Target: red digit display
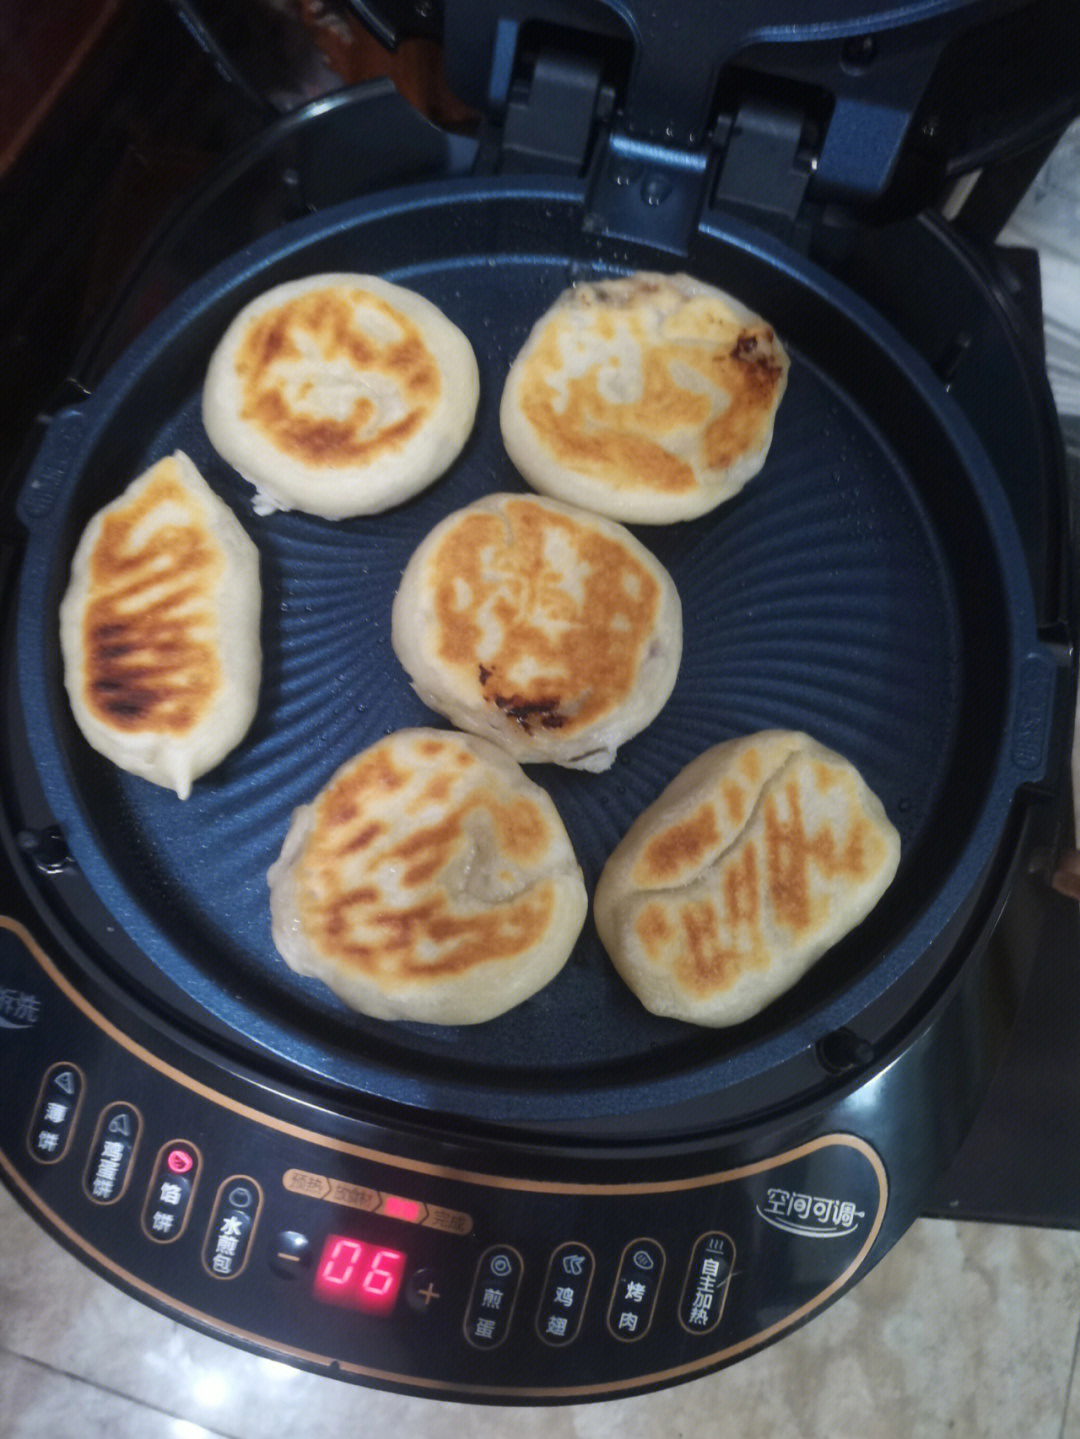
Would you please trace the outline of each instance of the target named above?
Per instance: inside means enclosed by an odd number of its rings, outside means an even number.
[[[376,1314],[388,1313],[393,1307],[399,1291],[407,1257],[403,1252],[331,1233],[326,1239],[315,1274],[314,1293],[319,1298]]]

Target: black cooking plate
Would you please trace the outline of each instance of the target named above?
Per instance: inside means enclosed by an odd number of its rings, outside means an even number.
[[[965,421],[929,368],[859,299],[781,245],[736,225],[699,230],[688,258],[584,233],[582,189],[506,179],[439,183],[328,211],[280,230],[207,276],[153,324],[82,408],[59,416],[23,490],[18,509],[30,532],[18,601],[18,677],[37,780],[91,891],[76,919],[115,970],[139,953],[136,980],[167,1012],[309,1082],[448,1113],[547,1126],[575,1117],[634,1113],[709,1093],[790,1059],[916,975],[922,984],[943,961],[998,861],[1018,785],[1042,774],[1040,727],[1051,666],[1038,643],[1022,549],[996,476]],[[535,318],[575,279],[678,266],[731,291],[774,322],[793,359],[766,469],[735,499],[696,521],[636,531],[674,575],[685,611],[685,652],[676,689],[664,711],[603,776],[533,767],[564,818],[591,890],[607,855],[638,812],[705,746],[763,727],[801,727],[850,758],[880,796],[904,841],[900,874],[874,914],[758,1020],[729,1031],[705,1031],[647,1015],[614,973],[589,922],[565,971],[532,1001],[476,1029],[386,1024],[352,1014],[318,983],[294,976],[271,943],[266,872],[279,851],[293,807],[309,800],[341,762],[402,725],[443,724],[415,696],[390,647],[390,603],[409,554],[441,516],[489,491],[524,488],[500,444],[497,406],[507,368]],[[381,516],[334,523],[296,513],[255,516],[251,491],[210,448],[200,422],[200,388],[210,353],[232,315],[256,293],[292,277],[336,269],[380,274],[430,296],[472,339],[483,387],[476,429],[459,461],[422,496]],[[151,462],[178,447],[186,451],[256,540],[262,560],[264,675],[259,712],[246,741],[184,801],[122,772],[91,751],[74,725],[62,686],[56,615],[76,540],[91,516]],[[79,890],[58,882],[54,903]]]

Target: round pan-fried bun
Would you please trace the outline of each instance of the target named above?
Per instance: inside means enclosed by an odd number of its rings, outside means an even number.
[[[491,738],[521,762],[546,761],[594,772],[610,767],[619,744],[649,725],[670,697],[683,652],[681,606],[673,580],[658,560],[623,527],[596,515],[533,495],[493,494],[448,516],[430,532],[409,560],[392,607],[392,645],[423,701],[462,729]]]
[[[627,523],[665,524],[699,516],[733,496],[762,468],[771,443],[775,416],[786,386],[789,360],[770,325],[730,296],[689,276],[641,272],[627,278],[580,284],[566,291],[536,323],[509,372],[501,400],[500,419],[504,443],[512,461],[534,489]]]
[[[214,494],[189,458],[179,451],[154,465],[92,519],[76,548],[68,589],[60,607],[60,635],[65,683],[76,722],[91,746],[123,769],[188,797],[193,781],[214,767],[244,738],[257,708],[261,672],[259,555],[256,547],[228,506]]]
[[[892,881],[899,863],[900,841],[881,804],[851,763],[800,732],[767,731],[719,744],[692,761],[636,821],[606,863],[594,895],[594,914],[601,941],[625,981],[649,1011],[716,1028],[748,1019],[797,982],[813,963],[868,914]]]
[[[369,275],[324,274],[282,284],[252,301],[235,317],[212,355],[203,390],[203,424],[214,447],[257,490],[256,507],[260,512],[294,508],[330,519],[376,513],[410,498],[442,474],[459,454],[473,426],[479,393],[477,361],[467,338],[433,303],[416,293]]]
[[[280,857],[268,872],[274,942],[285,960],[298,973],[317,976],[349,1006],[374,1018],[458,1025],[485,1022],[532,996],[557,974],[571,953],[588,909],[584,881],[553,801],[508,756],[484,739],[433,729],[411,729],[391,734],[342,766],[312,803],[295,811]]]

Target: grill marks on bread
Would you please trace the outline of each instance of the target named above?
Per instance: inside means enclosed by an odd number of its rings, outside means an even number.
[[[899,839],[880,804],[851,764],[798,732],[767,732],[718,746],[693,762],[636,822],[607,864],[596,891],[595,908],[600,936],[621,973],[649,1009],[706,1024],[729,1024],[748,1017],[796,982],[815,960],[867,915],[893,878],[899,858]]]
[[[392,607],[393,648],[424,701],[464,730],[490,737],[522,763],[545,761],[597,771],[610,766],[619,743],[642,730],[661,711],[675,684],[682,652],[681,605],[671,576],[628,530],[600,516],[534,495],[494,494],[452,514],[433,529],[410,558]]]
[[[416,292],[370,275],[332,272],[279,284],[248,302],[232,320],[210,358],[202,396],[203,425],[214,448],[256,489],[256,510],[297,509],[332,520],[378,513],[416,494],[445,471],[456,458],[472,429],[479,397],[479,371],[468,337],[433,303]]]
[[[626,315],[622,322],[625,333],[619,348],[635,347],[640,353],[640,375],[634,376],[630,362],[615,353],[563,381],[554,379],[566,366],[564,351],[573,345],[570,323],[551,323],[526,366],[519,397],[520,408],[542,447],[561,464],[601,479],[617,490],[638,490],[679,497],[697,489],[699,470],[724,470],[747,452],[763,446],[785,371],[776,358],[775,337],[768,325],[739,328],[707,340],[680,338],[656,340],[641,319]],[[594,328],[602,347],[616,347],[615,327],[597,321]],[[681,440],[688,430],[697,430],[701,437],[687,455]]]
[[[148,729],[181,736],[190,731],[205,717],[222,682],[216,640],[217,619],[211,600],[225,567],[224,554],[207,531],[202,513],[177,476],[175,461],[166,461],[134,502],[105,516],[89,562],[90,595],[82,623],[85,658],[83,693],[88,710],[106,723],[133,731]]]
[[[412,729],[391,735],[342,767],[312,803],[296,811],[280,857],[269,873],[274,939],[285,960],[301,973],[316,975],[356,1009],[379,1018],[408,1018],[436,1023],[472,1023],[496,1016],[536,992],[563,967],[588,909],[584,883],[567,835],[548,795],[525,777],[518,764],[484,740],[451,732]]]
[[[395,452],[418,430],[442,394],[440,371],[416,324],[384,301],[358,288],[350,294],[326,287],[300,295],[253,319],[242,335],[235,362],[241,385],[241,418],[259,430],[279,450],[306,463],[329,468],[373,461],[384,451]],[[310,408],[314,394],[326,394],[318,378],[322,370],[333,372],[341,395],[340,417]],[[378,376],[387,382],[387,392],[381,399],[371,387]],[[367,324],[357,323],[356,306],[362,302],[368,315]],[[370,319],[383,320],[378,334]]]
[[[737,492],[763,465],[771,442],[775,415],[786,386],[789,361],[772,327],[723,292],[685,275],[643,274],[579,286],[564,292],[534,327],[510,369],[499,413],[507,452],[533,488],[624,522],[669,523],[701,515]]]
[[[439,658],[466,674],[475,669],[480,695],[530,734],[533,725],[575,735],[625,701],[637,679],[642,653],[657,622],[661,589],[654,575],[616,539],[526,499],[507,501],[500,513],[474,511],[462,516],[432,553],[434,644]]]

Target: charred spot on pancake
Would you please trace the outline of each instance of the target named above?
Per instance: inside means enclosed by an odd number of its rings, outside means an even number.
[[[208,711],[223,681],[214,636],[217,627],[211,598],[225,561],[172,467],[167,464],[136,499],[106,515],[90,558],[90,597],[83,616],[84,698],[89,710],[116,727],[133,732],[150,731],[182,735],[194,728]],[[154,522],[168,514],[168,523]]]
[[[490,697],[498,708],[510,718],[516,721],[526,733],[530,733],[530,725],[538,720],[543,728],[552,729],[560,728],[566,724],[566,716],[559,712],[559,700],[555,698],[544,698],[529,700],[518,694],[504,696],[496,694]]]
[[[641,664],[655,644],[654,631],[662,593],[657,579],[627,547],[586,520],[571,517],[529,497],[515,497],[498,512],[464,510],[435,547],[427,564],[432,592],[432,639],[440,660],[477,679],[484,698],[528,734],[536,730],[583,730],[622,703],[633,690]]]

